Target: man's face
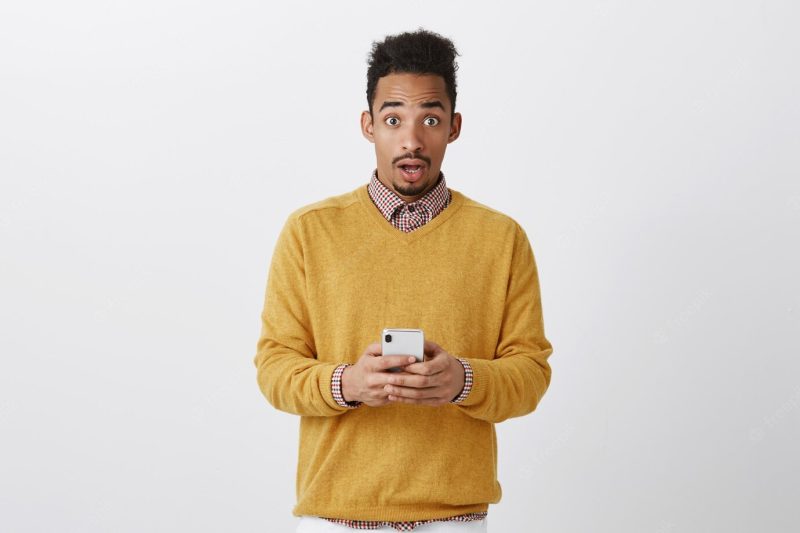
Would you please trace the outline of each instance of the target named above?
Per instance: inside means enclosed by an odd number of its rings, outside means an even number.
[[[391,190],[395,191],[406,202],[416,201],[436,184],[447,145],[459,136],[461,125],[461,116],[458,112],[451,118],[451,103],[447,94],[444,80],[441,76],[428,74],[394,73],[378,79],[371,114],[365,110],[360,117],[363,136],[375,144],[378,179]]]

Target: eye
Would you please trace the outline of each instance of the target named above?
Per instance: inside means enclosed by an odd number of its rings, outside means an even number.
[[[398,117],[392,116],[386,118],[384,122],[388,125],[391,126],[395,126],[399,125],[400,121]]]
[[[430,126],[434,126],[438,125],[440,121],[437,117],[429,116],[431,117],[426,117],[424,121],[424,124]]]

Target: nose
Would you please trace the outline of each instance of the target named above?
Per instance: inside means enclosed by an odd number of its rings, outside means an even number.
[[[405,128],[404,135],[402,139],[402,146],[403,150],[413,153],[421,150],[424,148],[422,140],[422,136],[418,126],[413,124]]]

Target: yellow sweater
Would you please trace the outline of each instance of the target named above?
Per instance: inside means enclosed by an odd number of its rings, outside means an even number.
[[[403,233],[392,226],[371,202],[365,185],[356,190],[303,207],[290,215],[276,243],[269,274],[255,362],[258,383],[266,399],[279,410],[301,415],[295,514],[366,520],[406,521],[438,518],[483,511],[501,499],[501,487],[497,479],[496,422],[533,412],[550,383],[551,371],[547,360],[553,349],[544,334],[537,268],[526,233],[514,220],[451,189],[452,203],[440,214],[415,232]],[[468,358],[474,373],[474,385],[465,402],[434,407],[403,404],[347,409],[336,404],[330,388],[333,369],[342,362],[356,362],[368,344],[379,341],[383,327],[421,328],[427,337],[455,356]]]

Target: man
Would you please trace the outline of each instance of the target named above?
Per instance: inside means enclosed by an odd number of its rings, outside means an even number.
[[[361,115],[362,134],[375,145],[376,167],[367,186],[303,207],[290,215],[277,241],[270,269],[255,362],[259,386],[270,403],[280,410],[301,415],[295,515],[302,516],[299,531],[346,531],[383,528],[426,531],[486,531],[487,504],[499,502],[502,492],[496,476],[497,453],[494,423],[533,412],[550,383],[551,371],[547,360],[553,349],[544,334],[537,268],[525,231],[511,218],[448,188],[440,169],[447,145],[458,138],[463,118],[456,111],[456,49],[451,41],[426,30],[390,36],[373,46],[368,69],[367,108]],[[378,339],[383,327],[422,328],[426,339],[423,363],[408,356],[382,356]]]

